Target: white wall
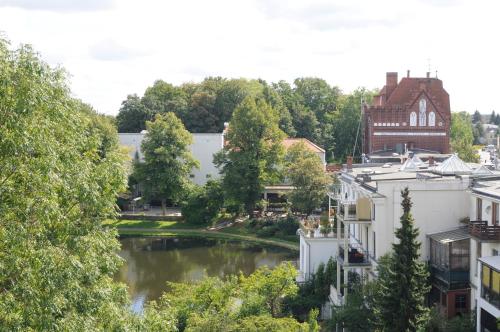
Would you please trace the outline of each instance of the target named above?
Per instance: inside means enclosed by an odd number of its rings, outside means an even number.
[[[200,162],[200,169],[193,169],[192,173],[193,177],[191,179],[195,184],[204,185],[209,178],[215,179],[219,177],[219,171],[213,163],[213,155],[223,149],[223,133],[194,133],[193,136],[193,144],[189,147],[194,158]],[[139,133],[120,133],[119,138],[120,144],[129,148],[129,157],[134,158],[137,150],[139,153],[139,158],[143,160],[143,155],[141,151],[141,144],[145,134]]]
[[[301,274],[303,274],[306,279],[310,277],[310,275],[315,273],[319,265],[322,263],[326,264],[331,256],[336,260],[338,243],[336,239],[332,238],[310,238],[300,235],[300,256],[299,267]]]

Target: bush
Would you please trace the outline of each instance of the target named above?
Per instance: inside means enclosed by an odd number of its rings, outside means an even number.
[[[182,213],[187,223],[198,224],[207,224],[215,218],[224,204],[223,193],[220,182],[212,180],[210,180],[202,187],[197,187],[192,190],[182,208]]]
[[[256,218],[252,219],[247,223],[246,228],[250,230],[255,232],[258,236],[267,237],[278,235],[284,236],[291,235],[295,235],[297,230],[300,226],[299,222],[297,218],[290,214],[285,218]]]

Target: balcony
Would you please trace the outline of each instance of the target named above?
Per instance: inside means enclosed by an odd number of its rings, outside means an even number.
[[[439,267],[432,264],[431,263],[430,268],[431,277],[444,286],[449,289],[453,289],[464,288],[468,287],[469,279],[469,271],[453,271],[449,269]]]
[[[481,297],[494,306],[498,309],[500,309],[500,294],[491,289],[486,287],[482,284],[481,291]]]
[[[483,241],[500,241],[500,226],[496,226],[488,225],[487,221],[469,221],[469,231],[472,236]]]
[[[367,224],[371,223],[371,202],[366,198],[359,198],[355,203],[351,204],[341,204],[339,211],[338,216],[341,221],[345,223],[356,223]]]
[[[328,232],[322,231],[319,221],[305,221],[300,223],[300,228],[297,232],[297,235],[302,236],[306,238],[313,238],[317,239],[324,238],[337,239],[338,237],[336,233],[337,229],[332,227]],[[343,238],[343,227],[342,232],[340,238]]]
[[[343,246],[339,246],[339,255],[338,253],[339,262],[345,267],[356,267],[371,266],[370,258],[369,252],[368,252],[362,248],[356,248],[349,246],[348,248],[347,263],[345,257],[345,249]]]

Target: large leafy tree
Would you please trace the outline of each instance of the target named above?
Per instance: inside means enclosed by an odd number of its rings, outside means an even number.
[[[115,330],[125,326],[130,316],[126,314],[126,289],[112,280],[121,260],[116,253],[119,247],[115,231],[102,229],[101,222],[115,214],[115,197],[125,186],[124,154],[120,153],[116,141],[116,133],[94,112],[71,98],[64,71],[50,69],[28,45],[11,52],[7,42],[0,40],[0,243],[0,330],[11,331],[74,331]]]
[[[424,263],[419,260],[419,250],[421,243],[417,240],[419,229],[414,227],[414,222],[411,212],[411,201],[407,187],[402,192],[402,200],[403,214],[401,218],[401,227],[396,230],[395,234],[398,242],[393,244],[393,252],[389,257],[384,259],[379,268],[379,278],[373,306],[378,325],[385,331],[416,331],[422,328],[427,321],[429,309],[424,305],[425,297],[430,289],[428,282],[428,272]]]
[[[166,202],[177,203],[185,196],[190,185],[189,175],[194,167],[198,167],[199,163],[192,156],[189,147],[192,143],[192,136],[184,127],[180,119],[177,118],[174,113],[169,112],[164,114],[157,114],[154,121],[146,123],[147,133],[144,138],[141,148],[144,154],[144,162],[139,163],[135,163],[135,177],[143,186],[146,199],[157,199],[161,200],[162,210],[165,215]]]
[[[282,142],[284,134],[278,127],[279,117],[277,112],[268,105],[264,100],[247,97],[236,109],[231,120],[227,136],[227,144],[222,152],[215,156],[215,160],[221,170],[224,191],[230,204],[242,205],[248,213],[252,213],[265,185],[276,182],[280,175],[279,169],[284,153]]]
[[[145,129],[145,125],[146,121],[151,120],[152,112],[142,103],[140,98],[136,95],[129,95],[126,100],[124,100],[118,114],[116,118],[116,122],[117,126],[119,132],[124,133],[137,133]]]
[[[321,205],[326,196],[327,189],[330,179],[325,172],[325,167],[317,154],[309,150],[303,142],[295,143],[287,152],[286,161],[286,173],[291,183],[295,188],[290,195],[290,198],[294,209],[308,215]]]
[[[451,147],[454,152],[458,153],[458,156],[463,160],[467,162],[479,162],[479,157],[477,151],[473,148],[474,138],[474,131],[470,115],[465,112],[461,112],[457,113],[452,113],[451,122],[450,135]]]

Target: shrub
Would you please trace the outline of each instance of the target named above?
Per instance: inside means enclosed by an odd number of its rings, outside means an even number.
[[[219,181],[210,180],[202,187],[197,187],[192,190],[182,208],[182,213],[187,223],[198,224],[206,224],[212,221],[217,215],[221,209],[224,203],[223,196],[223,192]]]

